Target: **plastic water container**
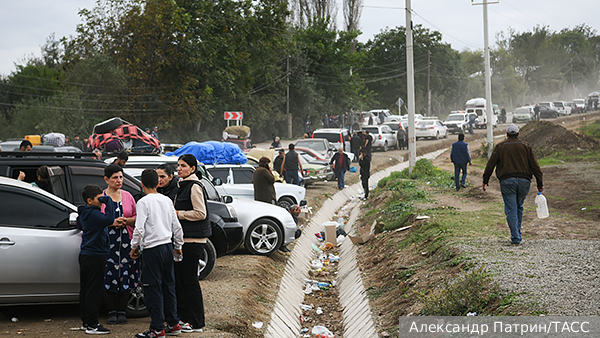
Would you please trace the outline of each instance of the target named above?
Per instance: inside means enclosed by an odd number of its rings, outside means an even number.
[[[535,199],[536,209],[538,218],[545,218],[549,216],[549,212],[546,199],[545,196],[543,196],[541,192],[538,192],[538,193]]]

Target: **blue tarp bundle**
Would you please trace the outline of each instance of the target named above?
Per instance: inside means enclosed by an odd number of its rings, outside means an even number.
[[[201,143],[192,141],[173,152],[168,152],[164,155],[171,156],[180,156],[186,154],[191,154],[195,156],[199,162],[206,164],[243,164],[247,163],[247,158],[238,145],[232,143],[211,141]]]

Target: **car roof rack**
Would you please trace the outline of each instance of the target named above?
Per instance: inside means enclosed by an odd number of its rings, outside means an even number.
[[[0,158],[66,158],[73,159],[71,158],[86,159],[94,159],[96,155],[90,152],[47,152],[25,151],[0,151]]]

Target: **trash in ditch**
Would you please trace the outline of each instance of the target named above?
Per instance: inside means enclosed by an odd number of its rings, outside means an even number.
[[[334,334],[325,327],[323,326],[314,326],[312,330],[312,334],[315,335],[316,338],[333,338],[335,337]]]
[[[339,255],[337,255],[329,254],[328,258],[330,262],[338,262],[339,260]]]
[[[415,219],[418,220],[422,220],[431,218],[428,216],[424,216],[424,215],[422,216],[416,216]]]
[[[313,260],[311,263],[311,267],[314,269],[319,270],[317,269],[322,269],[323,267],[323,263],[321,261],[317,260]]]
[[[313,250],[317,252],[322,251],[314,244],[311,245]]]
[[[309,311],[312,310],[313,307],[311,305],[301,304],[299,305],[301,309],[305,311]]]
[[[477,316],[477,313],[475,312],[470,312],[465,316]]]
[[[344,240],[345,238],[345,236],[343,235],[339,235],[336,240],[337,240],[337,246],[340,246]]]
[[[323,235],[319,232],[316,232],[318,233],[315,233],[315,235],[319,241],[324,241]]]
[[[581,209],[582,211],[588,209],[585,207]]]
[[[329,242],[327,242],[320,246],[319,249],[323,251],[328,251],[334,248],[335,246],[335,245]]]
[[[13,322],[17,322],[20,320],[16,317],[12,317],[11,320]]]
[[[263,326],[263,322],[258,321],[256,322],[255,322],[251,325],[254,327],[258,329],[261,329]]]
[[[316,310],[316,314],[319,315],[321,315],[323,313],[323,309],[322,311],[321,307],[318,307]]]
[[[307,328],[302,328],[300,332],[301,333],[306,333],[310,330]]]
[[[339,217],[337,221],[339,227],[342,228],[344,227],[344,219],[341,217]]]

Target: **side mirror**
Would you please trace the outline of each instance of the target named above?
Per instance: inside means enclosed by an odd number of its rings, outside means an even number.
[[[222,201],[223,199],[223,203],[228,204],[233,202],[233,197],[228,195],[224,196],[223,195]]]
[[[74,212],[73,212],[69,214],[69,226],[73,227],[77,225],[77,223],[78,213]]]
[[[223,183],[222,179],[220,177],[217,177],[213,178],[213,184],[216,186],[221,186]]]

